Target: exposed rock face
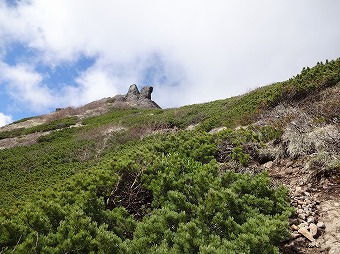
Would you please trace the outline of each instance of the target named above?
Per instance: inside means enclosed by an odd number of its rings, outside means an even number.
[[[153,91],[153,87],[147,86],[146,86],[141,89],[140,98],[144,99],[148,99],[151,100],[151,94]]]
[[[113,106],[118,107],[123,107],[144,108],[160,108],[160,106],[155,103],[155,102],[151,100],[151,95],[153,91],[153,87],[149,86],[146,86],[141,89],[141,92],[139,91],[137,86],[134,84],[129,87],[128,93],[125,95],[117,95],[112,99],[114,99]]]
[[[134,84],[130,86],[127,94],[126,97],[127,100],[138,100],[139,98],[140,93],[136,85]]]

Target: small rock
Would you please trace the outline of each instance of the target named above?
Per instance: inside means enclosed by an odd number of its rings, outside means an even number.
[[[197,124],[194,124],[190,125],[185,129],[190,131],[195,130],[195,128],[199,125]]]
[[[293,165],[293,161],[289,161],[288,163],[287,161],[286,167],[289,167]]]
[[[335,207],[339,207],[340,205],[339,203],[335,202],[334,205]]]
[[[287,175],[291,175],[293,172],[292,168],[291,170],[287,169],[286,173]]]
[[[291,233],[290,238],[291,240],[292,238],[292,240],[297,238],[301,236],[299,233]]]
[[[310,224],[310,223],[314,223],[315,221],[314,217],[308,217],[307,219],[307,223]]]
[[[293,169],[292,167],[287,167],[286,170],[287,175],[288,174],[292,174],[294,170]]]
[[[320,244],[314,241],[314,242],[309,243],[308,246],[310,248],[319,248],[320,246]]]
[[[294,224],[292,226],[291,224],[291,229],[294,231],[298,231],[299,229],[299,227]]]
[[[300,214],[301,214],[305,211],[302,209],[297,209],[297,213]]]
[[[299,233],[305,237],[310,241],[312,242],[315,241],[315,240],[309,231],[304,227],[302,229],[301,227],[298,231],[298,233]]]
[[[209,131],[210,134],[214,134],[218,133],[227,129],[226,127],[219,127],[215,128]]]
[[[302,213],[300,214],[298,214],[298,218],[299,218],[303,220],[307,219],[306,218],[306,214]]]
[[[266,163],[263,165],[265,168],[271,168],[273,165],[273,161],[270,161]]]
[[[299,229],[308,227],[308,223],[304,222],[302,223],[301,223],[298,225]]]
[[[317,225],[316,225],[313,223],[312,222],[309,226],[309,231],[313,237],[317,235],[318,231],[318,229]]]
[[[324,222],[320,221],[317,223],[317,227],[323,229],[326,227]]]
[[[300,205],[305,205],[307,203],[305,201],[299,200],[298,203]]]
[[[298,186],[297,186],[295,190],[297,193],[298,191],[298,193],[302,191],[302,187]]]
[[[287,244],[287,248],[291,249],[289,248],[295,248],[295,241],[289,241],[291,242]],[[294,238],[291,238],[291,240],[294,240]],[[293,236],[291,235],[291,237],[295,237]],[[299,236],[298,237],[301,235],[299,234],[298,233]]]
[[[300,221],[296,218],[290,218],[289,221],[290,226],[291,225],[295,224],[296,226],[299,222]]]
[[[304,213],[308,214],[310,212],[310,208],[306,207],[303,208]]]

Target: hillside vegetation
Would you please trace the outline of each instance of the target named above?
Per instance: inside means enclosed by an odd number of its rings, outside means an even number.
[[[340,58],[308,68],[304,68],[300,74],[286,81],[257,89],[244,95],[203,104],[191,105],[173,109],[158,109],[108,108],[99,115],[81,114],[79,110],[70,110],[62,114],[56,114],[48,120],[34,126],[15,128],[32,119],[24,119],[0,130],[0,140],[5,144],[15,141],[17,146],[4,146],[0,151],[0,253],[279,253],[278,244],[288,237],[288,219],[293,214],[287,189],[271,180],[266,172],[261,171],[261,165],[280,157],[297,157],[315,154],[323,158],[321,166],[314,155],[314,166],[317,174],[326,170],[337,172],[339,168],[338,139],[338,129],[340,118],[339,96],[340,78]],[[311,134],[318,127],[325,143],[312,141]],[[292,122],[300,128],[305,128],[305,134],[296,134],[291,127]],[[28,137],[35,137],[28,143],[23,142]],[[217,132],[216,127],[225,127]],[[299,124],[298,117],[304,120]]]

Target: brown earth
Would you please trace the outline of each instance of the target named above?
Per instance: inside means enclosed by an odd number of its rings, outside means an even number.
[[[292,205],[296,207],[297,213],[291,220],[292,229],[307,220],[299,219],[298,209],[305,210],[309,203],[313,204],[310,218],[313,218],[313,224],[324,223],[325,228],[318,228],[318,234],[314,236],[315,240],[312,242],[295,230],[291,229],[292,237],[287,241],[281,244],[281,249],[282,253],[287,254],[293,253],[300,254],[339,254],[340,252],[340,170],[333,170],[333,172],[320,172],[317,175],[313,169],[308,169],[307,165],[310,158],[308,156],[294,161],[289,159],[281,160],[274,162],[269,162],[263,165],[263,168],[268,171],[272,178],[288,187],[291,194]],[[299,201],[294,203],[294,200]],[[301,225],[306,227],[308,225]]]

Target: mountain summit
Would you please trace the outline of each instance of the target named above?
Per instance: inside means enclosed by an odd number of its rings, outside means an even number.
[[[158,104],[151,100],[151,95],[153,91],[153,87],[149,86],[142,87],[141,91],[139,91],[137,86],[134,84],[129,87],[128,93],[125,95],[116,95],[113,99],[113,106],[121,107],[123,103],[124,105],[128,107],[137,108],[161,108]]]

